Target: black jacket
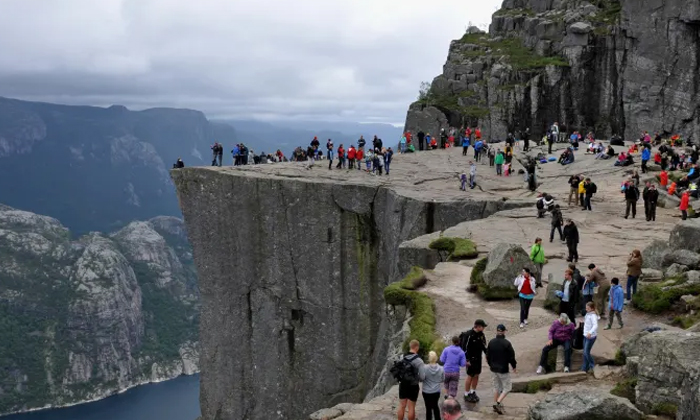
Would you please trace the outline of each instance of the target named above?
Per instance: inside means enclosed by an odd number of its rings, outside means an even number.
[[[650,205],[656,205],[658,200],[659,194],[658,190],[654,189],[649,189],[647,193],[647,200]]]
[[[595,183],[591,182],[587,184],[584,184],[585,193],[587,196],[591,196],[596,193],[597,193],[597,187]]]
[[[503,335],[498,335],[489,342],[486,355],[488,363],[492,372],[499,373],[509,373],[509,365],[515,369],[517,364],[515,357],[515,352],[510,342]]]
[[[579,234],[578,230],[576,226],[571,224],[569,224],[564,227],[563,231],[564,237],[568,245],[574,245],[579,243]]]
[[[485,353],[487,344],[484,333],[475,331],[474,328],[460,334],[460,346],[466,354],[467,359],[481,359],[481,353]]]
[[[579,286],[577,282],[572,275],[572,280],[569,286],[569,303],[576,305],[578,303],[579,297]],[[566,279],[563,284],[561,290],[563,294],[564,292],[566,282]]]
[[[639,192],[638,188],[633,185],[628,185],[628,186],[625,190],[625,197],[627,201],[637,201],[639,197]]]
[[[571,176],[568,182],[571,188],[573,188],[578,189],[581,179],[577,176]]]
[[[558,208],[554,208],[551,213],[552,213],[552,219],[551,223],[552,227],[561,226],[563,223],[563,216],[561,210]]]

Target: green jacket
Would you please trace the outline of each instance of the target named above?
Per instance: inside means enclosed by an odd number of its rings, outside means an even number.
[[[504,160],[504,155],[503,153],[499,153],[495,156],[494,163],[497,164],[503,164],[505,159]]]
[[[530,259],[535,263],[543,264],[545,263],[545,259],[544,250],[541,245],[533,244],[530,254]]]

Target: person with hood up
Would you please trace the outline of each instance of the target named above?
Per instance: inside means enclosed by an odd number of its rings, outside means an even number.
[[[621,315],[624,307],[624,292],[622,288],[619,284],[619,279],[615,277],[611,279],[612,286],[609,292],[609,302],[608,306],[609,312],[609,316],[608,325],[603,329],[608,330],[612,328],[614,317],[617,317],[620,329],[624,326]]]
[[[441,386],[445,379],[445,373],[443,367],[437,364],[438,358],[436,352],[430,350],[428,357],[428,364],[423,366],[419,373],[420,379],[422,383],[422,395],[424,400],[426,412],[426,420],[440,420],[440,416],[439,401],[441,393]]]
[[[536,286],[534,278],[531,273],[529,268],[525,267],[520,275],[515,279],[514,284],[517,287],[520,305],[520,328],[524,328],[528,324],[529,312],[530,307],[536,295]]]
[[[561,241],[564,241],[564,236],[562,230],[563,220],[563,216],[559,205],[558,204],[553,207],[552,213],[551,227],[550,236],[550,243],[553,242],[555,230],[557,230],[559,234]]]
[[[444,367],[444,385],[446,392],[446,394],[453,398],[457,395],[460,377],[460,369],[466,366],[466,355],[459,345],[460,344],[460,340],[458,336],[453,336],[451,340],[452,345],[444,349],[440,357],[440,361]]]
[[[549,352],[559,346],[563,347],[565,352],[564,371],[566,373],[570,372],[571,362],[571,343],[575,330],[575,325],[566,313],[561,313],[558,319],[554,321],[549,330],[548,335],[548,341],[546,346],[542,350],[540,363],[536,371],[538,375],[544,373],[544,367],[547,363]]]
[[[627,274],[628,276],[626,286],[626,292],[627,304],[631,300],[633,295],[637,293],[637,287],[639,278],[642,273],[642,269],[643,259],[640,250],[636,249],[632,251],[632,252],[628,260],[627,265]]]
[[[687,220],[687,216],[689,205],[689,193],[687,190],[682,194],[680,202],[679,208],[680,212],[681,210],[682,220]]]

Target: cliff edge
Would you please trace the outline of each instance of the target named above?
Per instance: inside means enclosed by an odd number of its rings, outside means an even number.
[[[302,419],[315,410],[341,402],[360,402],[373,387],[386,361],[388,342],[405,320],[391,317],[382,295],[385,286],[405,275],[406,268],[398,265],[398,246],[405,240],[449,227],[465,220],[479,219],[507,208],[522,206],[523,202],[505,200],[487,190],[489,182],[468,194],[458,190],[456,175],[465,161],[452,159],[446,152],[397,156],[390,176],[377,177],[358,170],[328,170],[324,164],[290,163],[240,168],[188,168],[172,171],[199,275],[202,304],[200,332],[201,403],[202,419]]]

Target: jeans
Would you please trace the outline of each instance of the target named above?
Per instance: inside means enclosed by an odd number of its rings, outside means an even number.
[[[390,170],[390,161],[385,161],[384,169],[386,174],[388,175]]]
[[[555,230],[557,230],[559,234],[561,240],[563,240],[563,234],[562,230],[561,225],[551,226],[550,237],[550,242],[552,242],[554,237]]]
[[[584,193],[580,193],[579,196],[579,201],[582,208],[583,206],[585,210],[585,197]]]
[[[526,299],[521,297],[519,298],[520,304],[520,323],[524,323],[524,321],[528,319],[529,315],[529,310],[532,303],[533,299]]]
[[[563,341],[553,339],[551,345],[545,346],[542,350],[540,362],[540,366],[545,367],[547,364],[547,357],[550,351],[557,348],[560,345],[564,347],[565,357],[564,366],[570,369],[571,365],[571,340]]]
[[[462,154],[463,156],[467,156],[467,153],[469,148],[469,144],[466,144],[463,146],[463,150]]]
[[[406,149],[406,143],[401,143],[400,146],[400,153],[405,153]]]
[[[585,195],[584,204],[584,210],[587,210],[592,211],[591,204],[591,200],[592,196],[587,194]]]
[[[586,312],[586,304],[593,301],[593,295],[588,294],[584,294],[581,303],[581,316],[585,316]]]
[[[637,289],[639,276],[628,276],[626,288],[627,294],[627,300],[631,300],[633,295],[637,293]]]
[[[439,401],[441,393],[437,392],[438,393],[422,393],[425,404],[426,412],[426,420],[440,420],[441,416],[439,406]]]
[[[641,165],[642,173],[646,173],[647,171],[647,166],[648,160],[642,160]]]
[[[469,187],[473,189],[475,186],[475,181],[476,175],[474,175],[470,174],[469,181],[470,185],[471,186]]]
[[[498,164],[494,165],[496,166],[496,174],[498,175],[502,175],[502,164]]]
[[[586,372],[593,369],[595,364],[594,365],[594,360],[591,354],[592,349],[597,337],[588,338],[584,336],[583,359],[583,364],[581,370]]]

